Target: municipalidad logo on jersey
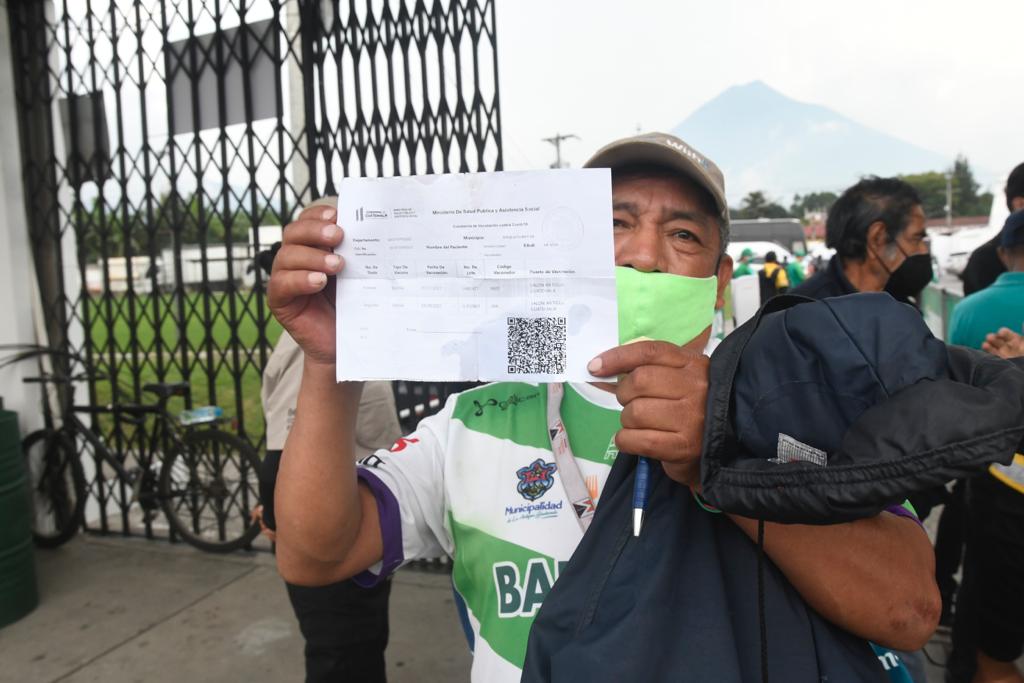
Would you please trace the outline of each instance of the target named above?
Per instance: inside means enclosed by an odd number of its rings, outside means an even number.
[[[529,465],[518,469],[516,473],[519,480],[517,491],[524,498],[529,501],[533,501],[543,496],[554,484],[553,475],[557,468],[556,464],[546,462],[539,457]]]

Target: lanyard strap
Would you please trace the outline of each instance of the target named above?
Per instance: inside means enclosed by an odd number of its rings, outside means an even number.
[[[560,409],[564,393],[563,385],[559,383],[548,383],[547,388],[548,399],[547,408],[548,431],[552,450],[563,486],[582,531],[586,532],[594,516],[596,505],[586,485],[578,464],[572,452],[566,430],[560,414]]]

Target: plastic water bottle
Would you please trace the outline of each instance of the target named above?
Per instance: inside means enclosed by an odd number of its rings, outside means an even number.
[[[179,420],[182,424],[187,426],[213,422],[219,419],[223,414],[223,410],[218,406],[203,406],[188,410],[182,411],[179,416]]]

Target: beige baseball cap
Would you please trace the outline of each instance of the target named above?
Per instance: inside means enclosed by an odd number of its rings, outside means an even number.
[[[729,210],[725,195],[723,174],[714,162],[685,142],[670,134],[653,132],[617,140],[603,147],[583,165],[587,168],[617,168],[638,164],[653,164],[675,170],[695,182],[710,193],[722,218],[728,223]]]

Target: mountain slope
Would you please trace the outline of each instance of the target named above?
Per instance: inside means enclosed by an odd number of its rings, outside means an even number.
[[[791,99],[758,80],[745,85],[731,87],[695,111],[672,131],[715,161],[725,172],[727,195],[734,206],[751,190],[766,190],[772,198],[787,200],[793,195],[822,190],[840,191],[863,175],[872,174],[885,176],[943,169],[952,164],[950,159],[857,123],[828,108]]]

